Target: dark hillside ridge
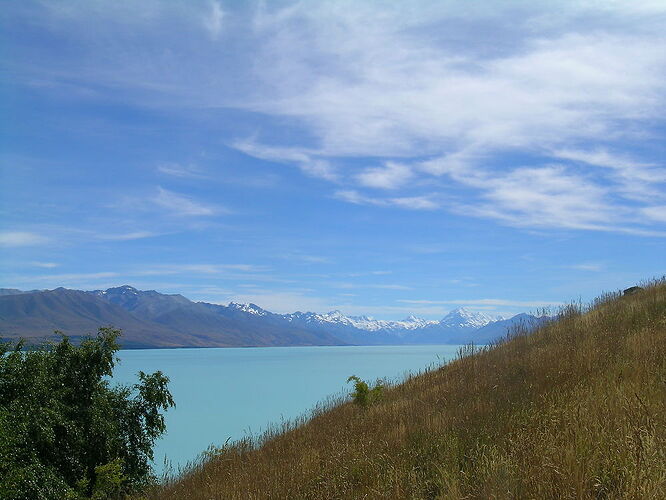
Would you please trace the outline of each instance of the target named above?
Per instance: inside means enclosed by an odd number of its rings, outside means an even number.
[[[24,292],[14,289],[0,289],[0,338],[9,339],[23,337],[36,342],[41,338],[52,338],[55,329],[75,338],[95,333],[100,326],[113,326],[122,330],[121,344],[126,348],[219,347],[268,346],[439,344],[485,343],[506,333],[507,329],[518,321],[539,322],[534,316],[519,315],[508,320],[493,320],[488,317],[458,309],[439,322],[421,320],[411,317],[401,322],[383,322],[365,317],[346,317],[337,311],[323,315],[312,313],[275,314],[252,304],[236,304],[222,305],[191,301],[179,294],[163,294],[153,290],[145,291],[126,285],[105,290],[83,291],[60,288],[53,290]]]

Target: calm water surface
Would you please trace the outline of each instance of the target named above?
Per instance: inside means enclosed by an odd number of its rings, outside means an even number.
[[[136,383],[138,370],[150,373],[159,369],[171,378],[170,387],[177,406],[166,414],[167,434],[157,442],[155,449],[155,470],[162,472],[165,456],[176,469],[190,461],[211,445],[223,445],[228,438],[232,440],[262,432],[270,424],[302,415],[328,396],[349,392],[351,386],[345,383],[348,376],[353,374],[367,380],[382,378],[394,380],[402,378],[407,372],[416,372],[434,364],[439,364],[455,355],[459,346],[439,345],[435,346],[364,346],[173,349],[125,350],[119,352],[120,363],[116,366],[114,381],[121,383]]]

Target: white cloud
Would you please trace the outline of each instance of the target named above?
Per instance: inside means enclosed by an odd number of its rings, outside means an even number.
[[[225,14],[219,2],[212,0],[210,2],[210,12],[204,19],[204,26],[209,33],[212,40],[217,40],[222,30],[222,24]]]
[[[101,233],[97,235],[97,238],[104,240],[119,241],[126,241],[153,237],[160,235],[157,233],[146,231],[135,231],[131,232],[119,234],[103,234]]]
[[[643,215],[652,220],[660,222],[666,222],[666,205],[661,205],[659,206],[649,206],[642,209],[641,212]]]
[[[156,167],[157,172],[175,177],[190,178],[203,178],[205,177],[201,168],[192,164],[184,165],[176,163],[162,163]]]
[[[350,15],[334,9],[308,7],[307,12],[296,7],[269,27],[278,30],[281,44],[263,56],[273,61],[260,66],[259,77],[278,81],[277,96],[251,102],[254,109],[303,119],[319,137],[326,153],[340,155],[406,155],[435,153],[471,145],[487,148],[525,147],[536,148],[574,138],[598,138],[617,131],[612,120],[655,116],[664,63],[663,45],[640,37],[617,34],[576,35],[563,31],[546,38],[535,38],[532,33],[518,32],[524,38],[512,41],[511,50],[485,59],[456,47],[432,44],[431,33],[425,29],[421,38],[414,30],[438,22],[443,29],[452,22],[444,13],[428,21],[397,18],[395,10],[378,17],[376,10],[367,6]]]
[[[47,262],[35,261],[30,263],[31,266],[42,268],[54,268],[59,266],[59,264],[57,263],[51,262]]]
[[[496,218],[512,224],[524,226],[559,227],[585,229],[600,229],[622,218],[622,212],[618,213],[618,209],[605,200],[606,189],[582,177],[568,172],[563,167],[551,166],[539,168],[519,168],[504,174],[488,174],[483,178],[479,173],[472,177],[458,177],[460,182],[480,189],[482,201],[475,205],[462,204],[454,209],[464,213]]]
[[[0,232],[0,247],[13,247],[32,246],[41,245],[49,242],[49,238],[39,234],[23,231],[10,231],[6,232]]]
[[[393,162],[387,162],[384,167],[368,168],[357,175],[357,179],[362,186],[383,189],[394,189],[404,187],[406,183],[413,175],[411,170],[408,166]]]
[[[396,206],[412,210],[434,210],[440,207],[438,203],[434,201],[427,196],[414,196],[410,197],[402,197],[390,198],[386,200],[387,204]]]
[[[220,207],[203,203],[196,201],[189,197],[158,187],[158,194],[151,199],[154,204],[178,216],[213,216],[227,211]]]
[[[663,189],[663,185],[666,181],[666,168],[654,164],[644,163],[634,160],[625,155],[614,154],[605,149],[601,148],[593,150],[566,149],[552,152],[556,157],[590,165],[612,169],[611,179],[619,185],[619,193],[628,198],[642,201],[647,197],[664,199],[666,195]]]
[[[412,210],[436,210],[440,205],[428,196],[400,197],[390,198],[379,198],[366,196],[361,194],[355,190],[339,190],[334,193],[335,198],[351,203],[360,205],[391,206],[395,206]]]
[[[337,181],[339,177],[337,171],[327,160],[317,157],[310,151],[303,149],[284,147],[273,147],[260,144],[250,140],[241,141],[237,140],[230,145],[240,151],[250,156],[268,161],[292,163],[296,164],[302,172],[309,176],[324,179],[333,182]]]

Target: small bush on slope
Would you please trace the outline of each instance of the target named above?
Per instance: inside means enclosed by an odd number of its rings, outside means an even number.
[[[358,405],[365,408],[380,401],[385,385],[379,382],[376,383],[374,387],[370,389],[367,383],[355,375],[351,375],[347,380],[347,382],[354,382],[354,391],[352,394],[352,400]]]
[[[666,282],[662,280],[645,286],[645,291],[625,298],[613,293],[599,298],[589,307],[574,305],[565,308],[557,319],[530,335],[521,330],[491,348],[485,348],[384,391],[382,402],[364,409],[349,403],[339,405],[282,434],[269,436],[261,447],[243,445],[227,447],[208,462],[184,475],[177,481],[151,493],[151,499],[328,499],[383,498],[402,499],[513,498],[556,499],[666,499]]]

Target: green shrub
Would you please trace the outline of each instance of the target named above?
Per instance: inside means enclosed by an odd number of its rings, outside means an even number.
[[[146,485],[151,479],[150,463],[154,441],[165,431],[163,411],[175,404],[167,387],[168,378],[159,371],[149,375],[139,371],[139,383],[132,386],[109,386],[109,380],[116,362],[115,353],[119,348],[116,340],[121,331],[110,328],[101,328],[97,336],[83,341],[80,346],[73,346],[64,335],[61,342],[24,351],[21,343],[0,345],[0,498],[11,500],[90,499],[116,498],[120,493],[134,491]]]
[[[347,382],[354,382],[354,386],[355,390],[352,394],[352,398],[355,403],[364,408],[369,406],[377,402],[381,399],[384,386],[380,381],[376,382],[374,387],[370,389],[367,383],[355,375],[351,375],[347,380]]]

